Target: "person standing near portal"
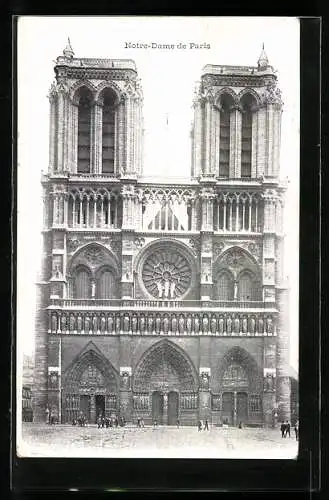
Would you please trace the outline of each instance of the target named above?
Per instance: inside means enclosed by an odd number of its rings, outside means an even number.
[[[209,430],[209,427],[207,418],[206,417],[204,424],[204,429],[202,430]]]

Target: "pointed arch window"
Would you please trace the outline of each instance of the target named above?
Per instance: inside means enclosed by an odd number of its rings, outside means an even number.
[[[228,95],[223,95],[221,99],[220,108],[220,138],[219,143],[220,147],[219,154],[219,177],[229,177],[230,150],[230,107],[233,103],[233,99]]]
[[[102,173],[114,173],[114,164],[115,142],[115,96],[113,92],[108,88],[103,95],[103,110],[102,133]]]
[[[91,279],[89,271],[83,266],[79,266],[74,272],[73,283],[73,292],[74,298],[81,299],[87,298],[91,298]]]
[[[114,273],[109,269],[107,268],[102,270],[99,276],[98,283],[98,291],[97,298],[101,299],[116,298],[116,283]]]
[[[242,128],[241,151],[241,177],[251,177],[252,157],[252,107],[255,103],[254,97],[248,94],[247,94],[241,98],[242,112]]]
[[[78,173],[90,173],[91,136],[91,105],[92,99],[90,91],[84,88],[80,90],[80,95],[78,109],[78,163],[77,167]]]
[[[248,271],[246,271],[241,273],[238,282],[238,300],[241,301],[256,300],[260,300],[260,287],[254,275]]]
[[[223,300],[225,301],[234,299],[234,282],[232,276],[227,271],[223,271],[218,275],[217,286],[217,292],[218,300]]]

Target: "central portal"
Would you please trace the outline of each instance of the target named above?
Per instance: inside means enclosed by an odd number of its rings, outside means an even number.
[[[153,422],[156,420],[158,424],[163,424],[163,406],[164,408],[163,399],[163,394],[158,391],[154,391],[152,395],[152,418]]]

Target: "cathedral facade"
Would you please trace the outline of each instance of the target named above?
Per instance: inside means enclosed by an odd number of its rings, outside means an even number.
[[[207,419],[214,424],[273,425],[274,419],[290,419],[290,391],[288,365],[288,290],[283,279],[283,211],[285,186],[279,179],[280,133],[282,102],[276,75],[263,50],[256,67],[207,65],[203,68],[199,87],[194,98],[191,177],[184,182],[149,183],[143,175],[143,94],[135,63],[131,60],[76,58],[69,43],[55,64],[56,81],[50,89],[50,159],[48,173],[42,175],[44,209],[42,271],[38,283],[35,346],[34,419],[45,422],[47,408],[63,423],[69,423],[83,413],[89,422],[95,422],[98,415],[110,416],[114,414],[134,423],[139,416],[148,424],[156,419],[161,424],[195,425],[198,419]]]

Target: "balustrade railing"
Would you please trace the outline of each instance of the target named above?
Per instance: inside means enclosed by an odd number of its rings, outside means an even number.
[[[193,309],[195,308],[208,309],[272,309],[276,307],[275,302],[251,301],[236,301],[232,300],[228,301],[208,300],[173,300],[141,299],[98,299],[54,298],[50,300],[50,307],[64,309],[68,308],[81,309],[104,309],[111,308],[124,309],[128,310],[145,308],[150,309],[164,308],[173,309]]]

